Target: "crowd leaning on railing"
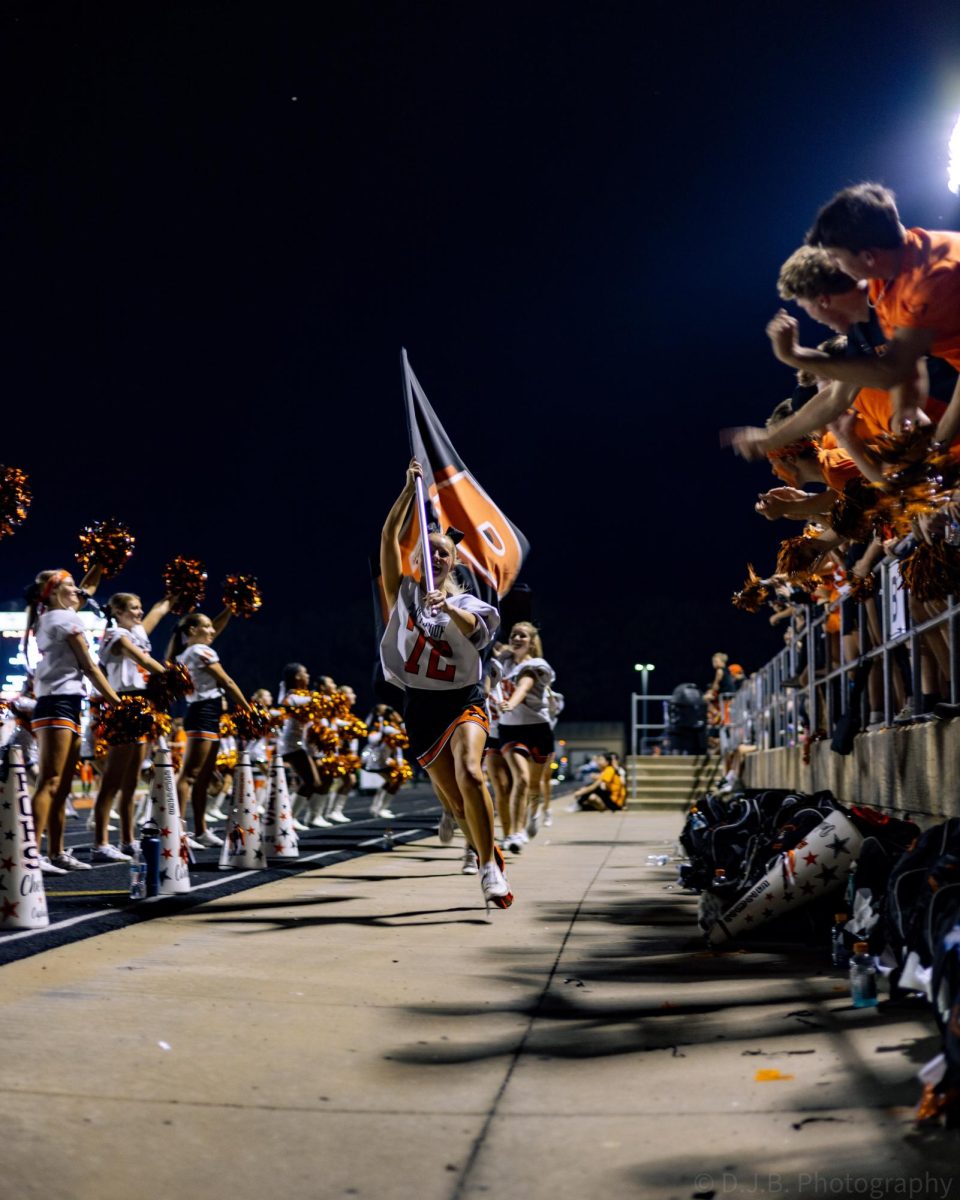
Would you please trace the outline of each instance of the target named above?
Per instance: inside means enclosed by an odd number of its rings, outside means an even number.
[[[903,227],[892,192],[876,183],[863,183],[841,191],[820,210],[804,244],[781,265],[779,295],[827,328],[830,336],[815,347],[800,344],[797,320],[781,310],[766,328],[774,355],[795,373],[792,396],[773,407],[764,425],[726,431],[725,438],[745,459],[767,459],[779,483],[757,497],[755,511],[767,520],[796,520],[802,532],[782,542],[774,569],[763,574],[751,565],[733,603],[783,628],[784,649],[727,696],[719,668],[715,686],[728,756],[727,782],[691,805],[680,840],[686,855],[678,882],[699,896],[699,923],[709,943],[718,948],[753,933],[768,942],[820,943],[835,967],[849,972],[852,1006],[869,1009],[879,1002],[878,978],[887,976],[887,1005],[931,1003],[942,1048],[919,1072],[923,1088],[916,1116],[920,1124],[960,1122],[960,816],[931,825],[895,808],[878,778],[871,804],[846,804],[830,792],[744,787],[738,771],[746,752],[801,745],[809,758],[813,741],[830,737],[834,752],[849,754],[858,732],[959,717],[956,642],[960,564],[960,234]]]
[[[960,715],[956,665],[955,608],[960,583],[960,234],[903,227],[893,193],[876,183],[863,183],[840,191],[821,209],[803,244],[780,266],[778,294],[825,327],[830,336],[816,346],[801,345],[797,319],[781,309],[766,330],[775,356],[793,372],[792,396],[774,405],[764,425],[726,430],[723,437],[744,459],[767,459],[779,483],[760,494],[754,506],[762,518],[797,522],[800,532],[783,540],[773,570],[757,571],[752,564],[733,604],[748,612],[767,610],[771,624],[784,627],[784,651],[748,680],[729,708],[732,740],[765,748],[832,737],[835,750],[849,754],[858,731]]]

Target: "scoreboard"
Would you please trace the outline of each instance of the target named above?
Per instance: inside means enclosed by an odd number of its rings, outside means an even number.
[[[25,612],[0,612],[0,700],[12,699],[23,691],[26,684],[28,671],[31,675],[40,659],[34,638],[29,641],[26,656],[21,648],[26,620]],[[76,614],[84,627],[86,638],[96,660],[106,621],[86,610]]]

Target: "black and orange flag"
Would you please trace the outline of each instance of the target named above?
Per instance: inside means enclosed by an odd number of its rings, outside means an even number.
[[[411,452],[423,466],[428,520],[444,531],[451,526],[465,534],[457,547],[462,582],[479,597],[498,608],[516,580],[530,545],[524,536],[474,478],[452,444],[412,370],[405,349],[402,353],[406,410]],[[370,556],[376,635],[379,646],[388,618],[379,567],[379,553]],[[403,574],[417,576],[410,558],[419,545],[419,525],[414,504],[400,538]],[[403,692],[385,680],[378,655],[373,675],[373,688],[377,699],[403,711]],[[510,619],[530,619],[528,596]]]
[[[403,350],[402,354],[407,416],[411,453],[423,466],[429,517],[433,518],[441,532],[452,526],[465,534],[458,545],[459,573],[468,577],[463,582],[480,598],[494,605],[507,594],[517,578],[529,548],[526,538],[476,480],[451,442],[416,377]],[[419,530],[414,510],[401,537],[404,574],[413,574],[409,557],[419,542]]]

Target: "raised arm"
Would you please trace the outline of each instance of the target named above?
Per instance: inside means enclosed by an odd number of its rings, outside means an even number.
[[[796,369],[807,369],[822,377],[859,386],[889,390],[912,379],[915,374],[917,360],[928,352],[934,337],[934,330],[898,326],[887,343],[883,355],[865,356],[848,359],[832,357],[824,351],[798,345],[798,322],[782,309],[766,327],[775,356],[782,362]]]
[[[220,635],[233,615],[228,608],[224,608],[216,617],[212,619],[212,623],[214,631],[214,640]]]
[[[145,632],[149,636],[160,622],[170,611],[175,597],[171,596],[166,596],[161,600],[154,604],[145,616],[142,623]]]
[[[726,430],[721,433],[721,440],[726,444],[730,444],[739,455],[749,460],[758,460],[772,450],[781,448],[827,425],[848,408],[855,399],[860,387],[837,383],[833,383],[822,389],[794,414],[770,429],[754,427]]]
[[[422,466],[413,458],[408,467],[404,488],[388,513],[381,535],[380,556],[381,581],[388,609],[392,609],[396,603],[402,577],[402,560],[399,540],[405,518],[415,495],[417,477],[423,477]]]

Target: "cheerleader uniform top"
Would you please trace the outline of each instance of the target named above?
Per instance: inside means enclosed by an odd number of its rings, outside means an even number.
[[[404,689],[435,691],[466,688],[480,683],[483,674],[482,649],[490,643],[500,622],[499,614],[495,608],[469,593],[453,596],[447,601],[451,606],[474,615],[478,622],[468,638],[445,613],[439,612],[435,618],[423,608],[421,588],[413,578],[404,576],[401,581],[397,599],[381,642],[381,661],[387,680]]]
[[[521,703],[515,708],[501,713],[500,726],[516,726],[542,723],[549,724],[548,690],[555,677],[554,671],[543,658],[529,657],[517,663],[508,651],[501,658],[503,673],[502,691],[504,700],[510,699],[522,678],[530,676],[534,682]]]
[[[490,737],[497,737],[499,732],[499,723],[503,698],[502,690],[503,668],[499,658],[491,657],[485,665],[485,676],[489,679],[490,687],[486,700],[486,706],[490,732]]]
[[[185,666],[191,678],[192,690],[186,698],[190,704],[220,697],[222,693],[221,685],[207,668],[220,661],[217,653],[210,646],[200,643],[189,645],[175,660]]]
[[[146,672],[135,662],[124,655],[120,646],[120,639],[125,636],[136,648],[149,655],[152,649],[151,644],[142,624],[138,624],[129,629],[118,626],[108,627],[104,633],[99,652],[99,661],[109,683],[116,693],[144,689],[146,681]]]
[[[81,696],[85,694],[84,677],[73,649],[67,640],[73,633],[84,635],[84,627],[77,613],[71,609],[49,609],[40,615],[36,629],[36,645],[42,656],[35,673],[35,694],[38,699],[49,696]]]
[[[304,739],[305,724],[292,716],[287,716],[284,721],[279,734],[277,748],[280,755],[289,754],[304,748]],[[281,686],[280,698],[278,702],[289,708],[308,704],[312,697],[308,695],[286,694]]]

